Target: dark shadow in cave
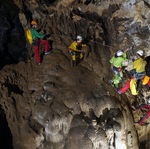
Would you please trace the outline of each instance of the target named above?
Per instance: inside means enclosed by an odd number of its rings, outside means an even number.
[[[146,141],[141,142],[139,148],[140,149],[146,149],[146,145],[148,141],[149,143],[149,141],[144,140]]]
[[[90,4],[92,0],[87,0],[83,3],[86,5]]]
[[[8,29],[4,35],[4,37],[5,37],[3,41],[4,41],[2,44],[3,50],[2,57],[4,58],[0,59],[1,60],[0,65],[0,69],[1,69],[7,64],[16,64],[19,62],[13,58],[13,57],[9,52],[8,43],[9,43],[13,42],[11,40],[10,34],[11,36],[11,31],[14,27],[14,23],[9,19],[7,17],[7,21],[9,21],[10,25],[10,29]]]
[[[146,75],[150,77],[150,56],[146,57],[145,59],[147,63],[146,68],[145,66],[146,70]]]
[[[104,40],[93,39],[93,41],[98,43],[98,46],[99,44],[101,48],[105,49],[104,52],[104,54],[108,56],[108,59],[110,54],[109,46],[111,45],[111,41],[109,37],[109,33],[107,28],[109,24],[107,23],[109,22],[107,18],[108,17],[102,16],[103,17],[99,16],[99,14],[95,12],[93,13],[88,12],[84,13],[80,11],[77,9],[73,9],[73,11],[72,12],[79,16],[80,16],[86,20],[88,20],[92,21],[91,25],[94,26],[95,26],[96,23],[100,23],[102,30],[103,28],[104,33],[99,35],[103,38],[103,39]],[[87,22],[83,20],[82,23],[80,20],[79,25],[80,26],[85,26]],[[99,58],[100,58],[100,55],[98,50],[95,50],[96,53]],[[91,35],[92,34],[86,36],[89,37],[90,37],[90,38],[86,40],[90,41],[91,39]],[[106,41],[105,42],[105,45],[103,45],[103,40]],[[78,24],[76,24],[77,26],[77,30],[78,28]],[[100,48],[96,48],[94,49],[98,49]],[[97,45],[96,43],[95,46],[97,46]],[[82,32],[81,33],[82,35]],[[84,35],[84,32],[83,33]]]
[[[7,44],[8,43],[3,43],[4,53],[4,54],[6,58],[6,59],[10,59],[8,60],[7,61],[6,64],[16,64],[20,61],[15,60],[9,52],[8,49],[9,51]],[[9,40],[11,40],[10,38]]]
[[[21,91],[20,89],[17,85],[13,84],[5,84],[7,83],[3,84],[8,88],[8,93],[10,97],[11,92],[15,92],[14,93],[22,95],[23,93],[22,89]]]
[[[105,38],[104,36],[104,38],[106,46],[107,45],[111,45],[111,42],[109,38],[109,34],[107,28],[105,24],[106,23],[109,21],[105,20],[105,18],[100,17],[98,13],[94,12],[95,13],[91,13],[89,12],[83,13],[77,9],[74,9],[73,11],[76,15],[81,16],[81,17],[87,19],[85,20],[89,20],[93,22],[99,23],[103,24],[101,26],[104,31]]]
[[[19,8],[12,2],[14,1],[5,0],[1,0],[0,11],[1,17],[5,19],[1,23],[1,28],[3,29],[1,33],[1,37],[2,37],[0,42],[1,46],[0,53],[0,69],[1,69],[7,64],[14,64],[18,63],[20,59],[22,60],[26,59],[25,51],[24,52],[23,48],[25,49],[25,38],[18,38],[23,35],[24,35],[22,27],[18,17],[18,13],[20,12]],[[21,53],[19,52],[17,51],[16,53],[16,49],[22,50],[21,51]],[[24,55],[22,55],[23,52]],[[4,30],[3,28],[4,26]],[[21,54],[17,54],[19,53]]]
[[[12,142],[12,135],[10,130],[8,126],[7,119],[6,121],[6,116],[3,109],[2,109],[0,105],[0,149],[13,149]]]

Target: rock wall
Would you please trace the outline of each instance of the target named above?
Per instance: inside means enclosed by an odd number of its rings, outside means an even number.
[[[47,38],[51,44],[53,53],[46,55],[42,55],[44,48],[41,46],[40,52],[42,61],[41,65],[37,65],[35,58],[27,63],[21,62],[16,65],[5,66],[0,72],[1,81],[0,84],[1,91],[0,92],[1,98],[0,103],[5,112],[9,128],[13,136],[13,145],[14,149],[50,149],[77,149],[81,148],[96,149],[129,149],[148,148],[149,144],[148,140],[149,126],[134,126],[134,121],[138,121],[143,112],[133,112],[131,108],[131,104],[138,105],[143,102],[141,99],[145,88],[141,88],[141,94],[136,97],[132,95],[129,90],[124,94],[118,96],[113,87],[109,85],[109,79],[113,78],[113,74],[110,68],[109,59],[115,54],[117,50],[125,50],[131,44],[133,48],[128,53],[128,60],[134,54],[137,49],[141,48],[145,50],[146,56],[149,56],[149,1],[135,1],[127,0],[121,1],[77,0],[56,0],[50,2],[46,0],[38,1],[40,0],[13,0],[20,10],[19,18],[25,32],[29,29],[31,20],[36,20],[38,23],[38,29],[41,29],[40,33],[48,32],[52,35]],[[87,48],[87,58],[82,61],[75,67],[71,67],[70,62],[71,58],[67,51],[68,48],[78,34],[84,38],[84,42],[88,45],[90,52]],[[124,72],[124,80],[119,87],[123,86],[129,78],[128,74]],[[129,65],[130,59],[124,64],[129,66],[126,70],[130,71],[132,63]],[[30,55],[34,53],[32,45]]]

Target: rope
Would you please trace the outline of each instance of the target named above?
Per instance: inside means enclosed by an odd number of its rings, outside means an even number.
[[[118,50],[117,48],[111,46],[105,45],[102,44],[102,43],[95,41],[91,40],[87,40],[97,44],[101,45],[105,47],[108,47],[113,49]],[[19,33],[17,34],[6,35],[0,36],[0,37],[4,37],[7,36],[5,37],[9,36],[22,35],[24,34],[20,33]],[[54,34],[49,34],[52,35],[64,37],[67,37],[72,38],[69,36],[62,35]]]

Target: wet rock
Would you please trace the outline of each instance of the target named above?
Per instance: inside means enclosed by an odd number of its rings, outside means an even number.
[[[130,61],[130,57],[135,54],[137,49],[142,48],[148,57],[149,53],[149,6],[143,1],[139,1],[135,3],[131,0],[127,1],[90,1],[84,0],[80,1],[70,0],[62,1],[62,0],[50,2],[49,1],[25,0],[23,4],[21,0],[15,0],[15,3],[20,9],[29,11],[32,18],[38,22],[38,28],[41,28],[40,33],[48,32],[52,35],[46,39],[52,42],[52,53],[47,55],[42,55],[42,62],[40,66],[36,63],[35,58],[28,63],[21,62],[16,65],[5,66],[0,72],[0,86],[1,90],[0,94],[1,98],[0,103],[5,112],[9,127],[13,136],[13,145],[15,149],[42,148],[49,149],[47,148],[69,149],[86,148],[91,149],[106,148],[132,148],[139,149],[138,139],[140,143],[147,140],[144,136],[148,136],[149,126],[144,127],[140,126],[136,129],[133,124],[134,120],[139,120],[139,115],[142,116],[142,112],[132,112],[130,106],[134,100],[135,104],[139,104],[138,99],[132,96],[129,91],[122,95],[118,95],[112,86],[108,83],[113,77],[109,62],[110,58],[119,50],[124,50],[128,48],[131,43],[133,50],[127,52],[128,59],[124,64],[126,71],[130,71],[133,63]],[[67,51],[69,47],[79,33],[83,37],[88,47],[83,48],[85,55],[84,59],[78,63],[77,67],[71,67],[70,63],[71,57]],[[23,10],[20,14],[20,20],[25,32],[30,26],[30,19]],[[124,71],[124,81],[119,85],[123,86],[129,78],[128,78]],[[40,46],[40,52],[44,52],[44,47]]]
[[[51,89],[52,88],[56,85],[52,82],[47,82],[43,84],[45,85],[43,86],[45,91],[50,91]]]

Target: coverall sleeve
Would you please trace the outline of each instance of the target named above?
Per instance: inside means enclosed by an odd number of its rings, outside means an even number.
[[[70,45],[69,49],[75,50],[76,48],[76,46],[74,42]]]
[[[78,50],[77,48],[73,51],[81,52],[81,50]]]
[[[34,31],[34,36],[38,38],[42,38],[46,36],[45,34],[39,34],[35,29]]]
[[[126,56],[127,57],[126,53],[124,53],[123,56],[123,61],[126,61],[127,60]]]
[[[114,55],[110,60],[110,61],[108,62],[113,63],[114,59]]]
[[[86,45],[87,44],[82,44],[82,47],[85,47]]]
[[[136,64],[134,60],[132,69],[136,69]]]

